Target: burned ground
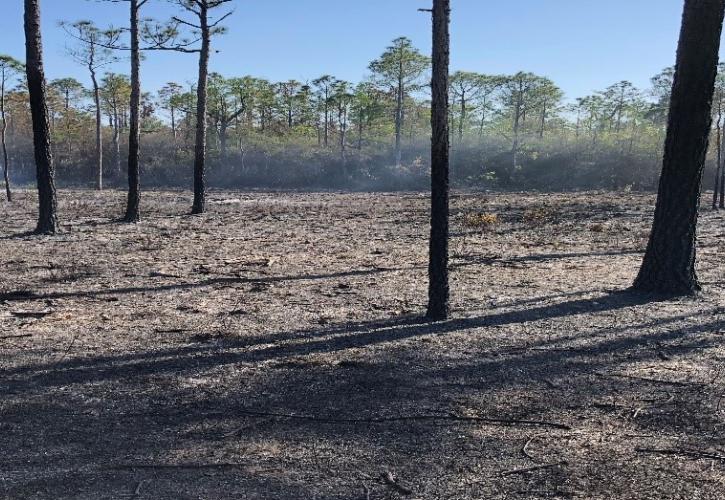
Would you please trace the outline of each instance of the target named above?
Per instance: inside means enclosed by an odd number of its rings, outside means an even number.
[[[0,437],[0,498],[301,498],[331,499],[442,498],[720,498],[725,484],[725,346],[724,215],[704,210],[701,219],[699,269],[705,292],[698,299],[667,299],[625,292],[637,270],[650,225],[653,196],[631,194],[459,194],[453,198],[452,281],[453,319],[430,324],[420,319],[426,301],[427,199],[419,194],[315,194],[212,192],[207,216],[189,216],[190,198],[185,192],[145,193],[143,222],[134,226],[114,222],[123,210],[123,193],[61,192],[62,233],[54,237],[32,236],[35,196],[27,190],[0,208]]]

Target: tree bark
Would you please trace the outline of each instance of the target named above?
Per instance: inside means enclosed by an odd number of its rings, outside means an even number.
[[[120,128],[120,120],[118,114],[117,108],[113,111],[113,115],[111,119],[113,131],[112,142],[115,168],[117,173],[120,174],[121,170],[121,159],[120,136],[121,133]]]
[[[0,83],[0,118],[1,122],[0,127],[0,139],[2,144],[3,156],[3,172],[7,201],[12,203],[12,194],[10,186],[9,173],[9,160],[6,141],[7,123],[5,108],[5,71],[3,68]]]
[[[227,156],[227,131],[229,124],[225,119],[221,119],[219,127],[220,151],[220,159],[225,160]]]
[[[720,176],[719,191],[719,199],[718,208],[725,209],[725,165],[721,165],[720,172],[721,178]],[[725,145],[725,127],[722,127],[720,141],[721,146]]]
[[[715,180],[712,203],[713,210],[717,210],[717,205],[720,186],[720,181],[722,162],[722,142],[721,133],[722,111],[722,96],[718,94],[718,112],[716,126],[716,167]]]
[[[199,60],[199,69],[197,91],[196,135],[194,169],[194,199],[192,209],[192,214],[202,214],[205,210],[205,175],[206,141],[207,123],[206,125],[207,106],[208,65],[210,54],[211,35],[208,23],[208,6],[206,1],[201,1],[200,6],[200,18],[202,45]]]
[[[402,146],[401,142],[404,117],[403,104],[404,106],[404,90],[402,60],[401,56],[400,67],[400,75],[398,81],[396,105],[395,130],[395,160],[396,166],[400,166],[402,162]]]
[[[686,0],[679,42],[662,171],[652,232],[644,259],[634,286],[637,290],[674,295],[691,295],[700,290],[695,267],[696,255],[696,231],[703,173],[712,119],[712,103],[725,5],[725,0]]]
[[[461,113],[459,122],[458,139],[458,144],[460,148],[463,142],[464,130],[467,111],[466,93],[464,88],[461,93]]]
[[[138,0],[130,0],[131,53],[131,92],[130,103],[129,144],[127,173],[128,179],[128,192],[126,209],[124,221],[130,223],[138,222],[140,218],[140,168],[139,164],[140,148],[140,100],[141,94],[140,71],[139,24],[139,9]]]
[[[94,102],[96,111],[95,115],[96,123],[96,132],[95,136],[96,144],[96,186],[97,190],[103,190],[103,156],[102,133],[102,115],[100,99],[100,91],[92,61],[89,65],[89,69],[93,86],[93,90]]]
[[[326,89],[325,92],[324,115],[324,147],[327,148],[329,147],[329,90]]]
[[[24,27],[26,42],[26,72],[33,127],[33,136],[39,203],[38,223],[36,229],[36,233],[43,234],[55,234],[57,230],[57,210],[56,191],[54,179],[54,169],[51,146],[49,116],[46,99],[46,84],[42,56],[42,43],[40,27],[40,15],[39,0],[24,0]]]
[[[433,53],[431,126],[432,124],[431,161],[431,227],[429,247],[429,297],[427,317],[433,320],[443,320],[448,317],[449,307],[448,254],[449,226],[449,156],[450,152],[449,135],[449,76],[450,42],[449,32],[450,18],[450,0],[433,0]]]

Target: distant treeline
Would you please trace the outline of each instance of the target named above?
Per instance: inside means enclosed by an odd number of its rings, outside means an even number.
[[[310,82],[274,82],[249,76],[228,78],[212,73],[209,82],[208,136],[209,152],[207,177],[211,186],[238,187],[384,189],[423,189],[429,185],[430,103],[428,96],[429,62],[406,38],[398,38],[369,68],[369,77],[357,85],[326,74]],[[670,67],[652,78],[651,88],[641,90],[624,80],[589,96],[566,103],[561,89],[547,77],[521,72],[514,75],[488,75],[459,71],[451,76],[452,173],[455,185],[497,189],[580,189],[597,188],[655,190],[660,168],[673,71]],[[142,102],[142,180],[148,186],[189,186],[192,179],[196,90],[171,82],[154,94],[145,93]],[[75,79],[65,78],[51,81],[49,105],[59,184],[91,184],[94,177],[95,110],[91,92]],[[107,72],[100,82],[103,117],[104,171],[108,183],[124,185],[130,85],[128,76]],[[27,91],[22,79],[6,81],[5,106],[8,121],[7,140],[15,181],[32,181],[34,173],[31,125]],[[725,93],[725,70],[717,83],[715,111],[722,110]]]

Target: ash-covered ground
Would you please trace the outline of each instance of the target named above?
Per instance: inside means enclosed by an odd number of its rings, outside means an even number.
[[[122,192],[60,191],[61,234],[51,237],[32,236],[36,203],[33,191],[19,191],[16,203],[0,206],[0,498],[55,499],[142,498],[155,499],[550,499],[717,499],[725,492],[725,215],[702,209],[698,267],[705,290],[700,298],[667,300],[625,292],[636,274],[649,231],[654,196],[623,193],[533,194],[457,194],[452,200],[452,320],[430,324],[421,319],[427,296],[428,200],[421,194],[371,194],[210,192],[209,214],[190,217],[191,195],[179,192],[144,193],[142,222],[133,226],[116,222],[125,202]]]

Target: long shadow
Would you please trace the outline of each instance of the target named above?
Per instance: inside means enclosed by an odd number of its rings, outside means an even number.
[[[432,323],[419,315],[406,315],[383,319],[377,319],[369,321],[349,322],[311,329],[303,329],[294,331],[269,333],[239,340],[226,338],[222,339],[215,339],[211,337],[205,340],[200,340],[193,345],[171,349],[161,349],[142,354],[137,353],[112,356],[98,356],[93,358],[93,362],[104,363],[119,363],[132,360],[147,359],[152,360],[171,356],[216,351],[220,349],[216,341],[223,340],[223,348],[245,348],[277,342],[347,334],[363,331],[382,330],[404,326],[419,325],[428,325]],[[519,307],[557,299],[574,297],[604,292],[604,290],[588,290],[590,291],[571,292],[516,300],[498,303],[492,308],[496,309]],[[48,369],[66,369],[88,365],[88,360],[74,360],[70,359],[59,363],[26,365],[18,369],[13,373],[24,373],[36,370],[41,371]],[[19,295],[17,300],[24,300],[23,295]],[[684,320],[687,316],[676,318]]]
[[[686,326],[672,326],[688,316],[669,317],[613,328],[584,327],[557,341],[514,339],[519,349],[490,348],[473,335],[459,337],[466,350],[437,363],[440,346],[426,351],[402,342],[369,352],[358,365],[354,361],[362,348],[429,335],[444,335],[485,326],[503,326],[622,309],[650,302],[653,298],[626,292],[521,310],[434,323],[413,317],[339,325],[329,328],[269,335],[269,340],[300,335],[309,342],[247,349],[244,342],[229,342],[142,353],[127,358],[106,356],[0,372],[23,380],[4,379],[0,384],[5,400],[0,428],[9,438],[2,467],[11,472],[1,486],[14,498],[32,491],[42,498],[98,498],[110,489],[130,492],[145,480],[144,493],[159,498],[186,498],[179,491],[204,493],[205,488],[228,488],[251,498],[357,498],[366,498],[353,490],[364,479],[391,468],[418,491],[433,476],[441,489],[428,491],[426,498],[451,498],[462,477],[449,467],[475,465],[479,474],[528,466],[520,448],[536,436],[534,456],[570,458],[572,440],[562,439],[562,431],[513,427],[505,429],[428,421],[383,421],[405,415],[473,415],[558,422],[574,427],[573,434],[596,425],[585,420],[615,419],[619,434],[660,433],[695,440],[691,427],[712,429],[719,424],[698,391],[703,389],[673,372],[674,386],[616,377],[619,368],[634,363],[656,361],[663,347],[669,356],[684,356],[718,339],[697,334],[723,328],[722,319]],[[550,489],[553,484],[571,484],[573,480],[612,479],[592,465],[603,458],[599,449],[573,459],[561,472],[486,478],[487,484],[501,488],[495,498],[517,498],[516,490]],[[630,397],[640,406],[648,398],[658,397],[663,386],[677,399],[641,412],[637,418],[621,419]],[[607,460],[608,468],[627,480],[646,468],[654,488],[658,482],[649,464],[638,459],[625,464]],[[317,365],[307,355],[348,351],[350,355],[331,357],[339,364]],[[371,498],[393,498],[384,483],[375,483]],[[300,364],[258,366],[263,361],[291,357]],[[192,460],[211,465],[210,469],[183,468]],[[717,446],[719,433],[706,434],[708,445]],[[286,414],[312,418],[289,419],[272,415]],[[364,423],[366,418],[381,418],[381,424]],[[209,384],[200,386],[186,382],[203,379]],[[455,350],[459,336],[445,347]],[[335,448],[334,462],[324,459]],[[553,390],[543,384],[542,379],[556,385]],[[605,406],[613,397],[620,405]],[[612,497],[632,497],[629,491]]]
[[[621,292],[594,299],[573,300],[562,303],[471,318],[464,318],[434,323],[428,322],[425,318],[410,317],[343,325],[325,329],[277,334],[246,342],[228,342],[215,346],[192,346],[151,353],[150,358],[140,355],[131,355],[121,359],[111,356],[53,364],[22,367],[0,371],[6,379],[18,375],[31,375],[27,381],[6,380],[16,390],[68,384],[86,383],[172,372],[186,369],[192,359],[191,365],[196,369],[239,363],[260,362],[284,357],[334,352],[431,335],[439,335],[485,327],[494,327],[532,322],[581,314],[589,314],[616,310],[652,302],[653,296],[628,292]],[[304,342],[278,345],[248,350],[255,345],[264,345],[282,340],[300,340]]]
[[[0,237],[0,241],[6,240],[23,239],[34,237],[47,237],[47,235],[38,234],[31,230],[29,231],[24,231]]]
[[[457,263],[451,265],[452,268],[461,267],[474,264],[492,264],[498,262],[508,263],[513,262],[517,263],[532,262],[545,262],[551,260],[561,260],[566,259],[589,258],[628,255],[638,255],[644,252],[636,249],[624,250],[597,252],[584,252],[541,254],[535,254],[505,258],[501,256],[457,256],[456,258],[461,260],[468,261],[464,264]]]
[[[292,276],[263,276],[250,278],[230,277],[220,277],[189,283],[180,283],[157,286],[149,286],[127,287],[88,291],[55,292],[37,293],[26,290],[0,293],[0,301],[20,301],[71,298],[93,298],[98,296],[119,295],[139,293],[147,293],[194,289],[220,285],[225,285],[259,283],[274,283],[296,281],[320,280],[372,275],[390,272],[404,271],[416,269],[414,266],[410,268],[378,268],[367,270],[358,270],[324,274],[316,274]]]
[[[333,273],[290,276],[263,276],[250,278],[230,277],[221,277],[188,283],[177,283],[168,285],[127,287],[87,291],[52,292],[38,293],[28,290],[4,292],[0,293],[0,301],[16,301],[45,300],[69,298],[88,298],[139,293],[158,293],[162,292],[203,288],[212,286],[257,283],[274,283],[298,281],[307,281],[364,276],[393,272],[418,271],[425,270],[426,266],[421,265],[402,268],[377,268],[365,270],[356,270]],[[480,265],[489,265],[498,262],[534,262],[561,259],[621,255],[631,253],[640,253],[634,250],[632,251],[580,253],[564,254],[545,254],[507,258],[495,256],[469,257],[459,257],[467,262],[450,264],[451,269]]]

